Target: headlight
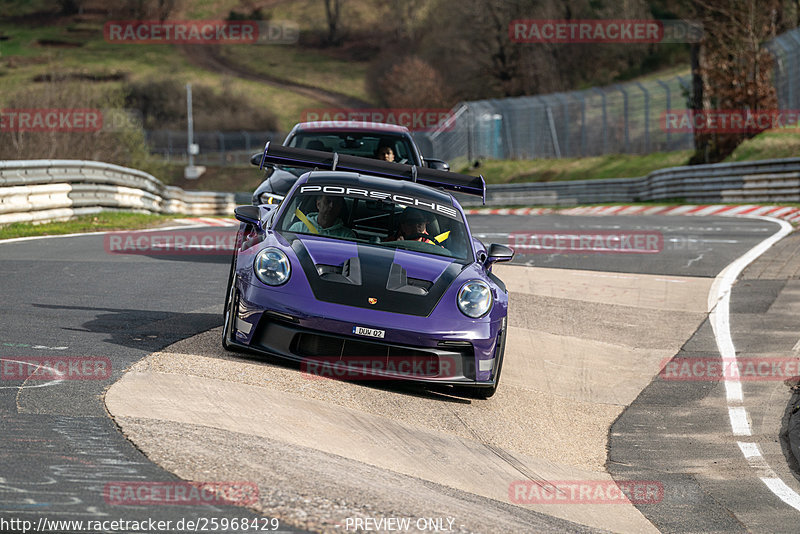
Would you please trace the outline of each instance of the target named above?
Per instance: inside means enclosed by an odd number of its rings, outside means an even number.
[[[259,200],[261,204],[280,204],[284,197],[283,195],[279,195],[272,193],[264,192],[259,195]]]
[[[487,284],[479,280],[472,280],[465,283],[459,291],[457,298],[457,304],[462,313],[472,318],[478,318],[486,314],[490,309],[492,305],[492,297],[490,289]]]
[[[264,283],[271,286],[277,286],[283,284],[290,278],[291,268],[288,257],[279,249],[272,247],[267,247],[259,252],[254,261],[254,270],[258,279]]]

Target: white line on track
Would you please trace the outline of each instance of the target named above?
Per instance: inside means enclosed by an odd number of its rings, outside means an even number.
[[[40,384],[26,386],[24,382],[28,381],[27,377],[20,386],[0,386],[0,389],[25,389],[45,387],[62,382],[64,373],[53,368],[39,364],[36,369],[43,368],[48,370],[59,378]],[[16,360],[5,358],[0,358],[0,361],[12,362],[27,365],[32,365],[31,362]]]
[[[718,349],[723,361],[729,361],[733,366],[737,366],[736,353],[730,330],[730,298],[732,287],[743,270],[773,245],[792,231],[792,226],[788,222],[769,217],[750,215],[742,216],[774,222],[780,225],[780,229],[730,264],[717,275],[710,289],[707,301],[710,321]],[[758,471],[759,477],[769,490],[788,505],[800,511],[800,495],[779,478],[769,466],[756,443],[746,442],[736,442],[751,467]],[[732,433],[736,436],[752,436],[747,408],[743,406],[744,399],[741,383],[737,377],[726,374],[724,383]]]
[[[787,504],[800,511],[800,496],[785,483],[784,481],[777,477],[761,477],[762,482],[776,495]]]
[[[728,410],[733,434],[739,436],[751,436],[752,432],[748,418],[748,414],[746,408],[742,406],[729,406]],[[740,387],[738,391],[742,391]]]
[[[753,443],[745,442],[736,442],[745,457],[745,458],[750,462],[752,458],[753,462],[750,463],[756,462],[760,464],[763,460],[760,450],[757,444]]]

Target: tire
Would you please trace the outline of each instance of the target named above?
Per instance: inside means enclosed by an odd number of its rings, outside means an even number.
[[[455,386],[455,390],[457,394],[467,397],[486,400],[492,397],[496,392],[499,386],[505,350],[507,334],[508,335],[506,318],[503,322],[503,332],[501,344],[498,354],[497,370],[494,385],[490,387],[462,386]]]

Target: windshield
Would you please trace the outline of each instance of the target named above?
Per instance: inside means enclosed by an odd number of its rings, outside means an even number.
[[[368,243],[378,246],[405,249],[471,261],[472,254],[461,213],[451,205],[443,205],[431,200],[379,190],[346,187],[338,185],[302,185],[295,192],[273,228],[284,233],[316,235],[337,239]]]
[[[395,162],[407,164],[419,164],[415,157],[411,145],[406,137],[389,134],[350,132],[310,131],[312,132],[299,132],[290,139],[288,146],[293,147],[325,151],[370,158],[378,158],[379,148],[388,147],[392,150]]]

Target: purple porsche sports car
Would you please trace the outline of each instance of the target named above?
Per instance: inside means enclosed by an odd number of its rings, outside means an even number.
[[[461,207],[448,190],[484,196],[485,188],[483,178],[352,156],[266,144],[261,163],[300,165],[316,169],[301,176],[280,205],[238,206],[235,217],[241,222],[226,295],[223,346],[227,349],[247,349],[298,361],[306,372],[332,377],[421,381],[453,386],[453,392],[486,398],[494,394],[499,382],[507,330],[508,297],[504,284],[491,272],[493,263],[513,259],[513,250],[499,244],[487,248],[472,236]]]

